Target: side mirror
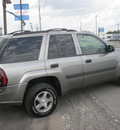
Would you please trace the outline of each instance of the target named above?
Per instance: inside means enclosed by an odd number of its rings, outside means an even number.
[[[107,52],[111,52],[115,51],[115,50],[114,46],[110,45],[108,45],[107,48]]]

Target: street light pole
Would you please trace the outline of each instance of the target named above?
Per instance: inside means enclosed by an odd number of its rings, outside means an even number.
[[[4,29],[4,35],[7,35],[7,23],[6,10],[6,4],[5,0],[3,0],[3,17]]]
[[[118,42],[119,40],[119,22],[118,24]]]
[[[38,0],[38,5],[39,17],[39,26],[41,32],[41,18],[40,5],[40,0]]]
[[[97,15],[95,16],[96,18],[96,36],[97,34]]]
[[[82,31],[82,22],[80,22],[80,31]]]
[[[22,20],[22,0],[20,0],[20,11],[21,23],[21,32],[23,32],[23,28],[22,23],[23,25]]]
[[[4,29],[4,35],[7,35],[7,23],[6,10],[6,4],[10,4],[12,2],[9,0],[3,0],[3,17]]]

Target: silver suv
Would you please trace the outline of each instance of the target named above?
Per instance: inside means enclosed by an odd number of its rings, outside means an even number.
[[[37,32],[32,32],[26,31],[22,33],[17,33],[1,37],[0,38],[0,104],[4,104],[8,103],[13,104],[24,104],[27,111],[34,116],[39,117],[47,116],[53,112],[57,104],[58,100],[58,96],[62,96],[72,89],[93,85],[112,80],[116,80],[120,83],[120,49],[114,49],[114,46],[108,45],[98,37],[92,34],[88,33],[82,33],[72,30],[62,29],[56,30],[52,30]]]

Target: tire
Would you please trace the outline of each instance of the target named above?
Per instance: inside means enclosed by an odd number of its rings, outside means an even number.
[[[43,83],[39,84],[38,84],[31,87],[28,91],[25,98],[25,107],[28,113],[32,115],[32,116],[39,117],[44,117],[50,115],[55,109],[57,105],[58,97],[56,91],[51,85]]]

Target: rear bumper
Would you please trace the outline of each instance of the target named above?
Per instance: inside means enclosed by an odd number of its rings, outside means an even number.
[[[15,84],[17,85],[13,85],[5,87],[1,87],[0,90],[0,104],[22,104],[25,90],[26,86],[26,84]]]

